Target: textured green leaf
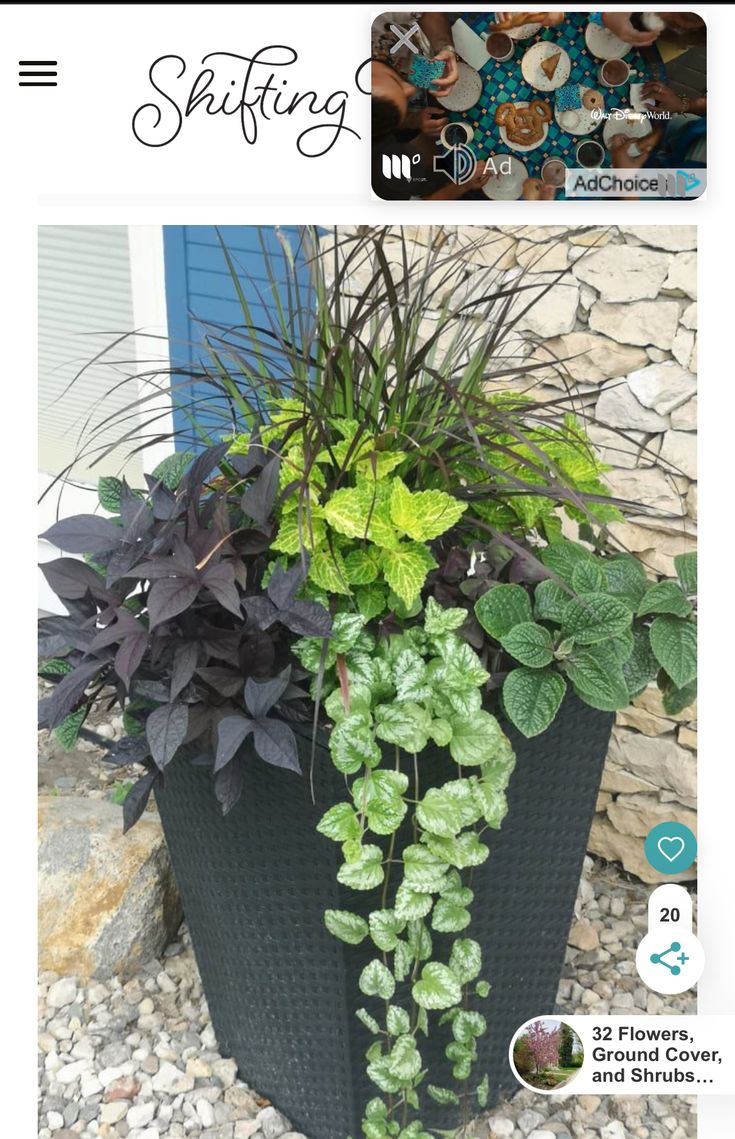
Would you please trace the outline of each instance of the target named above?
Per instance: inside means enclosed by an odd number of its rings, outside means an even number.
[[[669,614],[681,617],[688,617],[692,611],[692,606],[679,584],[673,581],[666,580],[651,585],[647,590],[638,606],[637,615],[639,617],[654,613]]]
[[[356,587],[354,591],[356,603],[360,613],[367,622],[387,611],[387,589],[381,584],[375,584]]]
[[[530,738],[540,734],[552,723],[565,695],[566,687],[563,677],[550,669],[536,670],[523,667],[514,670],[506,677],[502,690],[502,702],[507,716],[523,735]]]
[[[522,664],[532,668],[543,668],[553,660],[552,640],[551,635],[547,629],[534,622],[522,622],[511,629],[508,634],[500,638],[501,643],[507,652]]]
[[[410,752],[420,752],[426,747],[431,724],[431,716],[421,705],[409,701],[403,703],[378,705],[374,710],[375,720],[375,732],[378,738],[386,742],[396,744]]]
[[[631,625],[631,613],[629,607],[619,600],[602,593],[588,593],[580,595],[571,601],[565,612],[562,628],[562,632],[565,637],[572,636],[578,644],[595,644],[625,632]]]
[[[475,989],[476,995],[482,999],[488,998],[491,988],[489,982],[482,980],[477,982]]]
[[[502,584],[494,587],[480,597],[475,605],[475,614],[481,625],[494,639],[498,640],[507,635],[515,625],[532,621],[531,606],[529,596],[521,586]]]
[[[649,631],[651,647],[656,658],[677,687],[682,688],[691,683],[697,675],[697,638],[696,627],[692,622],[673,616],[666,615],[655,618],[650,627]]]
[[[482,710],[467,718],[456,716],[451,719],[452,737],[449,746],[450,753],[455,762],[462,766],[478,766],[489,761],[503,745],[505,737],[496,718],[489,713]]]
[[[433,901],[430,891],[419,891],[404,880],[397,889],[395,900],[395,911],[397,916],[405,920],[410,921],[421,919],[427,916],[431,910]]]
[[[374,889],[382,883],[384,876],[384,870],[382,865],[383,853],[377,845],[363,845],[359,859],[353,862],[343,864],[338,871],[337,876],[339,883],[356,890],[367,890]]]
[[[406,605],[411,605],[418,597],[428,574],[437,564],[428,549],[416,542],[403,542],[394,549],[386,550],[383,559],[383,570],[385,578],[391,588]]]
[[[59,658],[53,658],[40,662],[38,668],[39,676],[48,676],[65,675],[73,671],[73,666],[66,660]]]
[[[117,516],[120,512],[120,502],[123,486],[122,481],[113,476],[104,476],[98,479],[97,489],[98,499],[103,509]]]
[[[367,1069],[367,1073],[370,1080],[381,1090],[389,1094],[398,1092],[401,1088],[401,1082],[391,1071],[388,1057],[381,1057],[370,1060]]]
[[[677,687],[669,677],[664,675],[661,685],[663,706],[668,715],[675,716],[694,703],[697,696],[697,684],[696,680],[681,688]]]
[[[681,554],[674,557],[674,564],[679,581],[684,592],[689,597],[697,595],[697,552],[691,552],[689,553]]]
[[[344,654],[357,645],[363,633],[365,620],[360,614],[350,613],[339,613],[334,617],[330,637],[330,644],[336,652]]]
[[[343,842],[352,839],[360,839],[362,832],[358,816],[351,804],[344,802],[335,805],[324,814],[317,826],[317,831],[334,841]]]
[[[441,790],[454,801],[460,813],[462,827],[470,826],[480,818],[483,812],[476,802],[472,789],[471,780],[462,778],[444,783]]]
[[[456,1093],[448,1089],[429,1084],[426,1088],[427,1093],[431,1099],[441,1105],[458,1105],[460,1101]]]
[[[381,1032],[380,1026],[376,1019],[369,1014],[366,1009],[362,1008],[357,1009],[355,1014],[357,1017],[372,1034],[377,1035]]]
[[[421,1070],[421,1057],[418,1051],[414,1037],[408,1033],[398,1037],[389,1054],[389,1064],[391,1073],[403,1084],[413,1082]]]
[[[424,845],[414,844],[405,848],[403,856],[405,883],[413,889],[420,892],[432,892],[441,888],[442,882],[448,867],[446,863],[436,856]]]
[[[450,743],[452,735],[452,730],[450,722],[443,718],[436,718],[431,721],[430,730],[430,735],[436,745],[443,748]]]
[[[344,717],[332,730],[329,740],[330,753],[334,766],[344,774],[352,774],[358,771],[364,766],[375,766],[381,762],[381,750],[375,741],[369,721],[363,714],[351,714]]]
[[[358,549],[350,552],[344,556],[345,571],[348,582],[352,585],[367,585],[373,583],[378,575],[378,568],[375,561],[366,551]]]
[[[85,706],[69,714],[53,729],[53,734],[64,750],[72,750],[76,743],[82,726],[89,709]]]
[[[649,582],[642,564],[633,555],[623,554],[601,561],[605,582],[605,592],[623,601],[635,611],[648,587]]]
[[[311,559],[309,567],[309,578],[319,587],[330,593],[349,595],[351,591],[348,583],[346,571],[341,553],[336,548],[332,549],[317,549]]]
[[[370,935],[375,945],[384,952],[390,952],[394,950],[399,936],[405,927],[405,920],[398,917],[393,909],[387,909],[371,912],[368,918]]]
[[[410,1017],[408,1011],[396,1005],[390,1005],[386,1014],[386,1027],[389,1034],[393,1036],[399,1036],[410,1033]]]
[[[468,695],[468,689],[475,688],[487,681],[489,675],[483,666],[478,655],[467,643],[449,635],[445,644],[440,665],[436,669],[434,675],[437,686],[447,694],[454,692],[460,693],[462,701],[469,698],[470,702],[477,702],[479,694]]]
[[[395,661],[393,669],[393,680],[395,685],[397,700],[402,701],[420,701],[425,699],[432,693],[426,682],[426,666],[424,660],[416,650],[409,648],[400,652]]]
[[[331,527],[339,533],[352,538],[366,538],[368,529],[368,513],[364,499],[357,488],[342,488],[333,492],[329,500],[324,506],[324,517]]]
[[[396,979],[400,984],[409,974],[413,968],[414,960],[413,955],[408,945],[405,941],[399,940],[395,948],[393,960],[393,968]]]
[[[487,1072],[476,1089],[476,1098],[479,1107],[484,1109],[487,1105],[489,1093],[489,1078]]]
[[[424,840],[427,847],[433,855],[460,870],[479,865],[487,859],[489,852],[487,845],[482,843],[475,832],[470,831],[453,838],[445,838],[425,833]],[[441,891],[441,882],[437,888]]]
[[[446,966],[436,962],[430,962],[423,967],[420,979],[413,986],[412,990],[414,1001],[420,1006],[429,1010],[446,1009],[461,1002],[462,994],[461,986],[454,972]]]
[[[296,511],[283,516],[276,535],[271,543],[271,548],[289,556],[295,556],[303,549],[312,554],[319,547],[325,545],[327,533],[325,525],[322,519]],[[325,555],[330,552],[324,551]]]
[[[390,1000],[395,992],[395,981],[391,973],[380,959],[375,958],[367,964],[361,972],[358,984],[361,991],[368,996],[377,996],[384,1000]]]
[[[405,817],[407,810],[407,804],[398,796],[375,797],[367,804],[366,813],[368,825],[371,831],[380,835],[389,835],[396,831]]]
[[[562,623],[566,609],[572,596],[553,580],[547,579],[542,581],[536,586],[534,594],[534,614],[537,620],[547,620],[558,624]]]
[[[590,646],[587,650],[574,652],[565,665],[567,675],[577,695],[592,707],[605,711],[614,711],[627,706],[630,699],[622,667],[611,651],[604,644]]]
[[[465,622],[468,615],[466,610],[459,608],[444,608],[438,604],[434,598],[430,597],[426,604],[424,618],[424,629],[428,636],[435,636],[458,630]]]
[[[438,788],[430,788],[416,807],[416,818],[420,826],[425,830],[441,836],[450,837],[456,835],[462,827],[462,816],[459,806],[455,800],[442,789]]]
[[[636,625],[633,630],[633,649],[628,659],[621,665],[630,700],[640,694],[656,677],[658,670],[658,663],[651,649],[648,629],[641,625]]]
[[[455,524],[466,510],[466,506],[450,495],[438,490],[421,491],[412,493],[398,477],[392,481],[390,508],[392,521],[399,530],[415,540],[421,542],[430,540],[443,534]]]
[[[547,568],[565,583],[571,585],[575,568],[582,562],[593,560],[593,555],[583,547],[566,539],[559,539],[540,551],[540,559]]]
[[[487,1029],[487,1022],[485,1017],[479,1012],[462,1009],[454,1019],[452,1023],[452,1033],[455,1040],[462,1044],[470,1044],[485,1033]]]
[[[477,977],[481,969],[482,955],[479,943],[470,938],[465,939],[457,939],[453,944],[450,954],[449,967],[462,984],[470,982]]]
[[[471,914],[466,907],[444,898],[440,898],[435,902],[431,920],[432,928],[439,932],[459,932],[466,928],[471,922]]]
[[[572,572],[571,585],[575,593],[602,592],[605,588],[605,578],[600,563],[591,559],[580,560],[574,567]]]
[[[155,479],[160,481],[170,490],[175,490],[178,486],[185,471],[194,457],[193,453],[189,451],[179,451],[165,458],[153,470],[152,474]]]
[[[326,910],[324,916],[325,925],[331,934],[346,943],[354,945],[360,944],[368,934],[368,924],[364,919],[348,911]]]

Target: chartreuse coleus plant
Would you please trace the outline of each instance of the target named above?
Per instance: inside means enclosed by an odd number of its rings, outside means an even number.
[[[375,1039],[366,1051],[367,1071],[379,1094],[367,1104],[362,1126],[366,1139],[428,1139],[420,1118],[425,1096],[447,1106],[472,1096],[483,1107],[488,1095],[488,1076],[471,1081],[479,1039],[486,1030],[486,1019],[474,1004],[489,994],[479,944],[467,934],[473,893],[464,875],[489,857],[482,832],[499,828],[507,810],[505,792],[515,761],[513,751],[497,720],[483,708],[481,691],[489,676],[476,652],[456,634],[466,617],[464,609],[443,609],[430,598],[420,623],[376,641],[359,612],[337,614],[324,658],[324,640],[306,636],[293,647],[307,671],[323,675],[324,706],[330,722],[329,749],[333,765],[346,777],[346,799],[331,806],[318,824],[318,831],[341,845],[343,861],[338,873],[339,883],[355,891],[380,891],[380,905],[366,915],[346,910],[328,910],[324,918],[329,931],[350,945],[370,940],[375,954],[360,974],[359,987],[366,1001],[356,1014]],[[451,1064],[455,1087],[436,1086],[421,1056],[421,1040],[437,1027],[447,1031],[446,1055]],[[434,745],[447,750],[456,768],[442,785],[428,786],[422,772],[426,750]],[[443,952],[434,948],[435,933],[457,935]],[[403,1001],[397,993],[408,982],[408,998]]]
[[[496,583],[475,602],[475,615],[491,640],[498,643],[517,666],[509,668],[502,686],[502,701],[506,714],[525,736],[535,736],[546,730],[553,720],[570,685],[585,703],[607,712],[624,708],[655,679],[662,692],[664,709],[672,716],[691,704],[696,695],[697,655],[696,619],[697,559],[695,552],[674,558],[678,579],[650,582],[639,560],[628,553],[602,557],[579,544],[562,538],[539,551],[539,556],[550,575],[536,585],[532,593],[519,584]]]
[[[429,571],[438,565],[426,544],[454,526],[466,510],[466,505],[440,489],[411,491],[396,471],[409,457],[405,451],[380,449],[387,441],[364,435],[355,420],[333,419],[328,422],[334,437],[308,459],[306,431],[292,432],[283,445],[280,479],[282,491],[280,524],[270,547],[276,552],[293,558],[305,551],[310,555],[309,582],[323,593],[351,598],[366,621],[390,609],[405,614],[416,606]],[[264,447],[279,437],[301,414],[304,408],[295,401],[284,400],[273,411],[271,424],[260,431]],[[230,452],[235,454],[244,447],[235,439]]]

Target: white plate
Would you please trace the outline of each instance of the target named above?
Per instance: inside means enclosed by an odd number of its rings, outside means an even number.
[[[540,41],[525,52],[521,64],[522,74],[527,83],[538,90],[546,92],[551,91],[565,84],[569,77],[571,66],[571,62],[568,54],[562,47],[550,41]],[[561,55],[553,76],[550,80],[541,68],[541,63],[548,58],[557,54]]]
[[[541,138],[538,142],[527,146],[514,143],[509,140],[504,126],[499,126],[499,134],[502,141],[509,148],[519,153],[529,153],[534,150],[545,142],[548,134],[549,122],[543,122],[542,127],[543,133]],[[517,107],[525,107],[529,106],[529,101],[523,100],[513,101]]]
[[[598,24],[589,22],[585,31],[585,41],[590,52],[597,58],[603,60],[623,58],[632,50],[632,46],[619,38],[607,29]]]
[[[521,198],[523,190],[523,184],[528,177],[528,170],[524,163],[513,155],[498,154],[490,156],[501,160],[510,159],[511,169],[510,174],[500,174],[496,176],[491,176],[489,180],[482,188],[485,195],[492,200],[517,200]]]
[[[603,130],[603,141],[609,151],[611,141],[617,134],[625,134],[633,138],[642,138],[648,135],[653,129],[649,118],[628,108],[618,108],[610,111]],[[627,116],[631,116],[630,121]]]
[[[593,117],[593,112],[583,107],[570,111],[559,112],[555,106],[554,111],[555,119],[560,128],[567,134],[576,137],[589,135],[600,126],[604,112],[604,95],[603,98],[603,107],[598,110],[598,117]],[[580,85],[581,95],[592,89],[584,85]],[[577,115],[577,121],[572,124],[570,120],[565,117],[569,115]]]
[[[482,79],[479,73],[461,60],[457,64],[459,77],[451,92],[446,96],[437,99],[441,106],[450,111],[460,112],[468,110],[476,104],[482,93]]]
[[[513,40],[525,40],[530,38],[538,32],[542,28],[542,23],[530,23],[518,27],[506,32]]]

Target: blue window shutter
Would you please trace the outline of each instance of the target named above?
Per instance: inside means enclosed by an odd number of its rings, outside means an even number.
[[[204,361],[212,371],[212,364],[202,343],[208,323],[230,328],[243,323],[242,311],[215,227],[207,226],[164,226],[165,285],[171,361],[175,368],[198,370]],[[240,284],[255,322],[268,327],[268,306],[275,303],[266,272],[264,245],[273,271],[284,290],[288,272],[287,262],[274,227],[225,226],[218,229],[235,266]],[[191,423],[194,418],[198,428],[217,437],[225,427],[221,415],[205,413],[204,400],[211,408],[212,392],[206,381],[188,383],[184,375],[174,376],[174,421],[177,449],[195,450],[204,445]],[[308,288],[308,270],[298,227],[279,227],[291,244],[295,256],[300,287]],[[283,368],[274,358],[274,367]]]

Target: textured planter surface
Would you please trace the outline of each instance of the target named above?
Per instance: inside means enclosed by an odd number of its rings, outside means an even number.
[[[354,893],[336,883],[339,847],[316,833],[315,826],[325,809],[345,796],[344,782],[321,747],[317,751],[314,774],[316,807],[309,796],[309,746],[304,748],[304,779],[255,761],[248,770],[242,799],[223,820],[208,770],[181,762],[170,765],[158,803],[213,1021],[222,1051],[236,1058],[242,1078],[273,1101],[309,1139],[342,1139],[360,1136],[361,1108],[376,1091],[365,1075],[364,1052],[373,1038],[354,1016],[355,1007],[371,1005],[358,991],[358,975],[375,951],[368,941],[357,947],[347,946],[328,934],[321,915],[328,907],[366,914],[380,905],[380,893]],[[529,741],[509,730],[518,759],[508,792],[510,810],[500,832],[485,832],[491,857],[472,874],[472,923],[465,932],[483,945],[483,975],[493,983],[490,998],[477,1004],[488,1017],[489,1031],[481,1041],[473,1085],[489,1072],[492,1098],[517,1086],[506,1057],[513,1032],[530,1016],[552,1012],[581,868],[613,717],[588,708],[569,696],[550,731]],[[429,1042],[420,1037],[419,1046],[434,1083],[451,1086],[442,1053],[450,1030],[434,1028]],[[456,769],[446,752],[436,750],[420,755],[421,790],[451,778]],[[428,1126],[449,1128],[458,1124],[457,1110],[429,1103],[421,1116]],[[457,935],[436,935],[436,959],[442,960],[442,943]]]

